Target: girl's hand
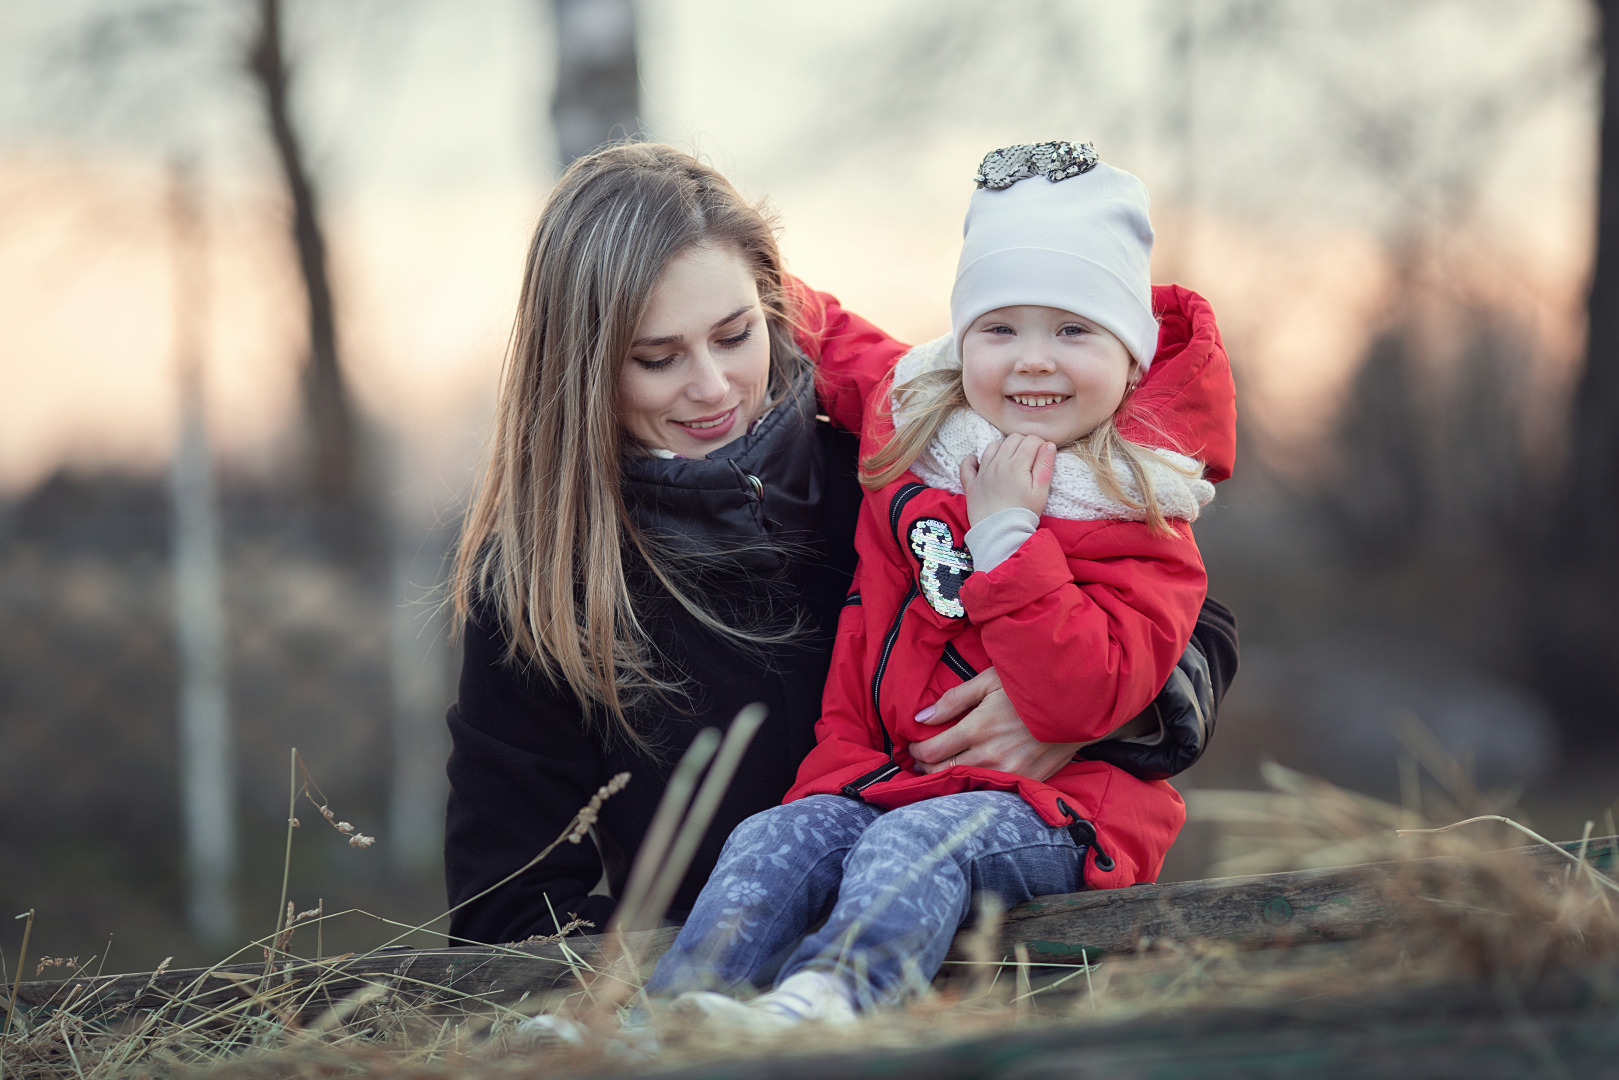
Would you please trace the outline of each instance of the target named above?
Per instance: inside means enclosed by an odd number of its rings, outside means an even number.
[[[912,743],[908,748],[919,772],[934,773],[957,764],[993,769],[1044,781],[1068,764],[1083,743],[1046,743],[1035,740],[1010,702],[994,669],[990,667],[972,679],[943,693],[930,712],[926,710],[916,718],[924,724],[942,724],[961,718],[954,727],[928,739]]]
[[[1029,435],[1013,434],[986,447],[981,459],[970,455],[961,465],[961,481],[966,494],[969,523],[975,526],[995,512],[1012,507],[1025,507],[1038,515],[1044,511],[1054,471],[1056,444]]]

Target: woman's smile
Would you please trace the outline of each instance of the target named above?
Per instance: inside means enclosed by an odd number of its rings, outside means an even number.
[[[718,439],[729,433],[737,418],[738,408],[734,407],[712,416],[693,420],[678,420],[672,422],[685,429],[693,437],[701,439]]]

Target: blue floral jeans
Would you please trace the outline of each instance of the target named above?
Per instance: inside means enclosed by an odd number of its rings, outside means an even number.
[[[969,792],[927,800],[887,812],[842,796],[813,796],[756,814],[735,828],[683,928],[646,987],[648,997],[670,997],[695,988],[731,992],[770,985],[802,970],[840,971],[850,975],[860,997],[857,1007],[894,1003],[926,987],[941,966],[956,930],[969,919],[975,894],[994,893],[1009,907],[1038,895],[1071,892],[1083,887],[1083,849],[1065,828],[1049,826],[1016,795],[1004,792]]]

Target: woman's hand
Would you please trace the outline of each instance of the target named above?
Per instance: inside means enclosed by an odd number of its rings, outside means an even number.
[[[930,709],[925,709],[916,719],[925,724],[945,724],[960,717],[960,722],[948,730],[923,741],[912,743],[908,748],[920,772],[933,773],[957,764],[975,766],[1021,775],[1044,782],[1071,760],[1082,743],[1046,743],[1035,740],[1017,713],[993,668],[989,668],[966,682],[945,692]]]

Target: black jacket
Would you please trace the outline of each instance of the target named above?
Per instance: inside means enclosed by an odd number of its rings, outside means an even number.
[[[616,739],[609,745],[587,728],[574,696],[539,675],[504,664],[505,640],[483,608],[466,627],[458,700],[446,716],[453,742],[445,847],[448,901],[457,906],[517,869],[558,836],[599,787],[621,770],[633,774],[628,788],[606,801],[596,828],[602,851],[589,841],[561,845],[534,869],[452,914],[451,940],[497,943],[553,932],[575,914],[604,931],[617,901],[592,890],[604,879],[618,896],[675,763],[701,728],[724,728],[745,704],[763,701],[769,710],[671,905],[670,917],[681,918],[694,902],[731,830],[745,818],[779,803],[813,741],[838,613],[852,577],[854,524],[862,495],[855,477],[856,439],[813,417],[814,397],[806,380],[751,433],[702,459],[639,458],[626,462],[625,496],[639,527],[692,560],[703,594],[732,625],[766,611],[797,613],[804,628],[792,645],[752,651],[720,638],[667,598],[647,604],[650,631],[671,673],[681,675],[692,692],[687,700],[653,704],[640,720],[663,750],[655,759]],[[1217,703],[1236,668],[1235,625],[1228,611],[1210,602],[1195,631]],[[641,596],[661,595],[647,581],[637,580]]]

